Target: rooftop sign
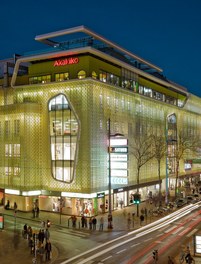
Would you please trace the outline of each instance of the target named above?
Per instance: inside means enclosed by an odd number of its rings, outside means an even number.
[[[69,57],[71,58],[60,59],[55,61],[54,63],[54,67],[67,65],[76,64],[79,62],[79,58],[75,57]]]

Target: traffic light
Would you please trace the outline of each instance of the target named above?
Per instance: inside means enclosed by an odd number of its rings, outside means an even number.
[[[134,196],[134,204],[140,204],[141,200],[141,195],[139,193],[135,193]]]
[[[153,253],[153,258],[156,262],[158,259],[158,250],[154,250]]]

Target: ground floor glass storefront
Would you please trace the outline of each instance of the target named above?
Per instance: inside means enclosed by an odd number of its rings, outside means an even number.
[[[46,211],[50,212],[63,214],[68,215],[74,215],[79,216],[84,215],[88,217],[108,212],[109,208],[109,198],[108,191],[104,191],[99,193],[88,194],[70,193],[65,193],[55,192],[54,195],[33,195],[28,196],[20,195],[20,191],[18,191],[18,196],[17,194],[9,193],[5,189],[0,189],[0,200],[4,206],[6,205],[9,200],[10,209],[13,209],[15,201],[18,206],[18,210],[26,212],[31,212],[33,208],[38,206],[40,211]],[[111,206],[112,210],[119,210],[125,207],[133,205],[133,197],[137,190],[136,186],[128,186],[120,188],[116,189],[113,189],[111,193]],[[139,188],[139,192],[141,196],[141,202],[142,202],[151,198],[157,198],[159,193],[159,184],[153,184],[155,185],[146,186]],[[169,185],[169,191],[174,190],[175,178],[169,177],[168,181]],[[192,183],[194,179],[198,179],[195,177],[188,177],[186,174],[185,180],[180,178],[180,182],[184,187],[184,182],[188,179]],[[162,196],[166,197],[165,196],[165,179],[161,183],[162,189]],[[200,179],[200,174],[198,178]]]

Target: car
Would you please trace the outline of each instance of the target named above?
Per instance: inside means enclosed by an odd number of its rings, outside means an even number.
[[[183,198],[179,198],[179,199],[175,201],[176,205],[176,207],[181,207],[187,204],[187,200]]]
[[[192,196],[186,196],[187,204],[194,203],[196,203],[196,199]]]
[[[200,195],[198,193],[194,193],[193,195],[192,193],[192,198],[193,196],[195,200],[198,201],[200,200]]]

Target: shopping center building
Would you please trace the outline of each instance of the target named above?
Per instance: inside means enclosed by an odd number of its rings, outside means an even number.
[[[174,152],[177,142],[178,131],[183,131],[187,136],[200,139],[201,129],[201,99],[191,93],[185,88],[171,81],[165,77],[161,68],[143,59],[83,26],[36,36],[35,40],[41,43],[43,49],[15,56],[11,59],[0,61],[0,197],[4,203],[9,199],[11,208],[16,201],[20,211],[31,211],[35,205],[41,210],[60,212],[70,215],[95,215],[108,211],[109,201],[113,210],[132,204],[132,196],[138,189],[142,200],[146,199],[150,194],[154,195],[158,193],[159,183],[157,160],[153,158],[141,167],[139,181],[137,177],[137,169],[136,160],[133,150],[134,142],[150,135],[164,135],[164,139],[167,143],[167,154],[161,161],[161,180],[163,193],[168,188],[174,186],[176,169]],[[189,151],[180,163],[179,172],[181,179],[188,175],[200,178],[199,155]],[[171,137],[172,141],[167,140],[167,135]],[[109,195],[111,191],[111,200]]]

